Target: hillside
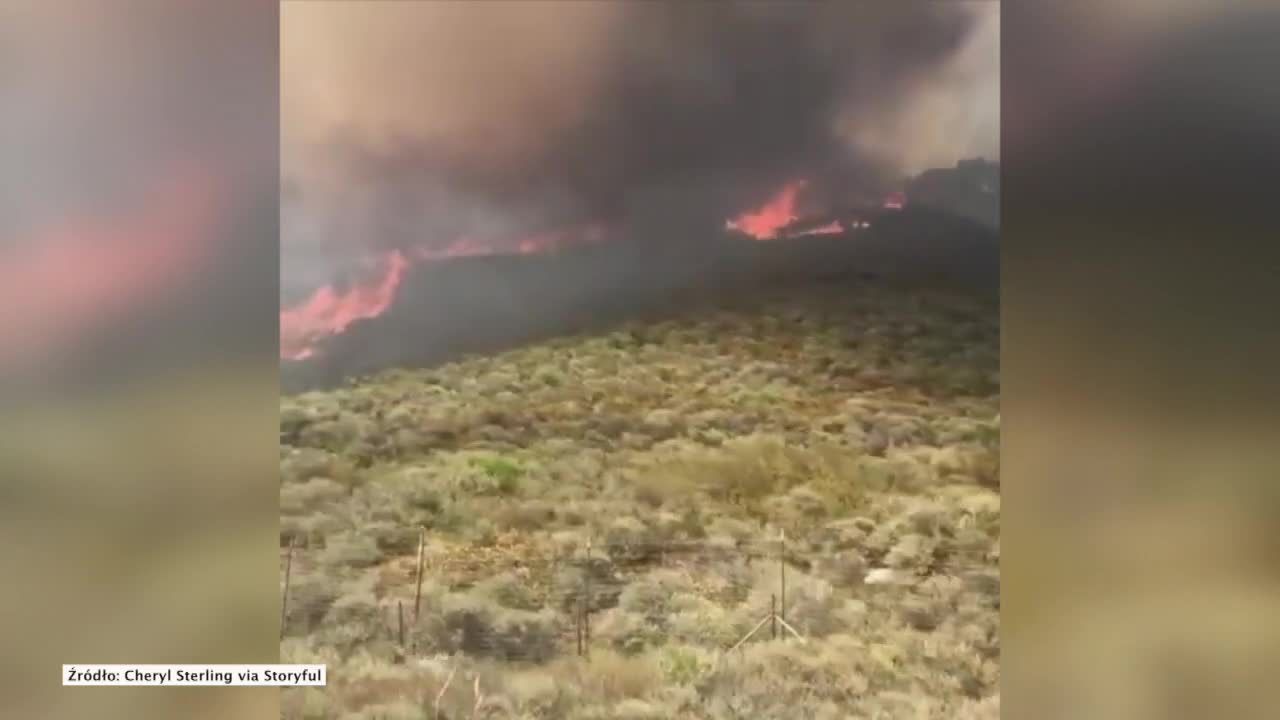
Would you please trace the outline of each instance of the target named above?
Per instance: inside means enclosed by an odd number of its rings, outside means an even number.
[[[328,662],[329,687],[284,690],[284,717],[445,718],[688,718],[997,717],[999,704],[999,311],[990,292],[856,277],[827,262],[839,277],[825,283],[735,286],[744,292],[692,294],[643,318],[561,330],[420,370],[385,370],[281,399],[281,546],[293,545],[282,662]],[[728,650],[760,622],[780,595],[785,572],[784,619],[803,639],[769,623],[736,651]],[[427,537],[420,616],[413,621],[419,527]],[[824,264],[822,250],[811,258],[791,249],[804,273]],[[590,634],[584,658],[577,647],[585,610]]]
[[[938,168],[927,170],[909,181],[906,190],[911,203],[953,213],[959,216],[969,218],[988,227],[998,228],[1000,223],[1000,165],[979,159],[961,160],[954,168]]]
[[[994,295],[999,273],[999,237],[989,229],[958,216],[924,208],[911,208],[904,212],[866,216],[874,226],[864,231],[763,243],[711,233],[700,237],[644,237],[557,253],[459,258],[422,265],[404,280],[395,303],[381,316],[355,322],[346,332],[321,345],[316,358],[281,364],[282,387],[289,393],[338,386],[348,377],[387,368],[437,365],[470,353],[491,353],[577,332],[607,332],[620,323],[643,317],[661,317],[700,298],[771,291],[780,285],[837,284],[875,274],[928,285],[964,285]]]

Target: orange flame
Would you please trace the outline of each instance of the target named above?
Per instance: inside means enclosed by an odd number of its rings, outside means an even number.
[[[807,180],[795,180],[784,185],[775,196],[758,209],[745,212],[735,218],[726,221],[725,225],[727,229],[740,231],[758,240],[769,240],[777,238],[780,230],[798,219],[795,210],[798,194],[807,184]]]
[[[220,176],[213,168],[192,162],[160,175],[145,196],[146,202],[113,217],[77,216],[39,230],[12,251],[0,251],[0,305],[11,312],[0,313],[0,367],[37,362],[98,328],[125,317],[161,294],[182,291],[201,262],[208,260],[222,202]]]
[[[411,266],[418,262],[502,254],[531,254],[547,252],[573,245],[598,242],[604,238],[604,227],[596,225],[532,235],[510,243],[495,243],[467,236],[458,239],[443,248],[421,246],[406,251],[394,250],[384,257],[380,274],[372,280],[340,292],[327,285],[316,291],[302,304],[282,311],[280,316],[281,358],[289,360],[303,360],[317,355],[316,345],[325,338],[342,333],[355,321],[376,317],[386,311],[394,301],[398,287]]]
[[[382,276],[371,283],[355,286],[342,293],[335,291],[332,286],[322,287],[300,306],[283,311],[280,318],[281,354],[285,359],[302,360],[314,354],[314,343],[325,337],[343,332],[350,324],[360,319],[375,317],[383,312],[390,306],[409,263],[404,254],[397,250],[387,256]]]
[[[845,228],[837,219],[831,222],[816,228],[809,229],[795,234],[798,236],[836,234],[844,232]]]

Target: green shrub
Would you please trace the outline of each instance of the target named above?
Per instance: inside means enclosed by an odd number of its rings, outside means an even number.
[[[513,495],[518,491],[520,480],[525,472],[524,468],[519,464],[507,458],[481,456],[470,458],[468,462],[469,467],[479,470],[482,474],[487,483],[475,485],[468,484],[465,478],[461,478],[464,489],[469,489],[479,494],[490,494]]]
[[[663,649],[659,656],[659,665],[666,680],[671,683],[678,685],[695,685],[701,682],[711,671],[713,667],[713,662],[706,653],[696,648],[688,646],[674,646]]]

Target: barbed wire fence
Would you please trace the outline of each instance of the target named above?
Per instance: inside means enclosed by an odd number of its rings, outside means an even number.
[[[460,611],[443,618],[445,608],[431,607],[422,595],[425,580],[435,579],[451,591],[464,591],[511,569],[491,566],[471,578],[448,577],[428,559],[429,531],[419,526],[410,582],[411,596],[398,592],[385,598],[374,627],[360,637],[394,641],[399,659],[440,651],[517,660],[539,660],[571,653],[588,660],[598,643],[593,637],[594,618],[619,605],[624,589],[648,573],[659,569],[680,570],[706,594],[738,605],[760,597],[761,577],[774,576],[768,604],[750,608],[758,617],[749,630],[720,648],[730,654],[765,633],[773,640],[805,642],[805,633],[787,618],[795,598],[788,596],[788,574],[809,571],[831,555],[797,543],[789,543],[785,535],[738,541],[731,545],[703,540],[648,542],[601,542],[589,538],[580,550],[524,558],[516,578],[535,599],[526,611],[556,618],[552,628],[535,628],[532,619],[524,615],[509,623],[486,622],[477,612]],[[302,624],[306,633],[335,620],[326,612],[290,603],[298,558],[319,548],[300,548],[292,537],[282,559],[281,640]],[[962,554],[952,553],[928,573],[956,572],[988,563],[973,562]],[[439,635],[442,624],[457,639],[446,647],[423,641],[427,625]]]

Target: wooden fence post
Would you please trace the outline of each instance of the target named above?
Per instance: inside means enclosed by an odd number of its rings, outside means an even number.
[[[413,623],[417,626],[420,612],[421,592],[423,579],[424,561],[426,530],[425,526],[420,526],[420,534],[416,570],[416,584]]]
[[[293,558],[296,539],[296,536],[291,536],[289,542],[284,583],[282,602],[280,628],[280,638],[283,639],[285,634],[288,612],[288,602],[291,574],[291,569]]]
[[[779,610],[779,617],[785,621],[786,600],[785,547],[785,530],[780,530],[780,550],[779,554],[780,570],[780,598],[781,602]]]
[[[397,601],[398,619],[398,644],[402,650],[405,646],[405,631],[404,612],[403,601]]]
[[[580,593],[574,605],[575,627],[576,650],[579,657],[583,656],[583,597]]]
[[[591,580],[593,568],[592,563],[592,540],[588,537],[586,548],[586,556],[587,562],[586,567],[584,601],[583,620],[583,650],[584,656],[589,656],[590,640],[591,592]]]

